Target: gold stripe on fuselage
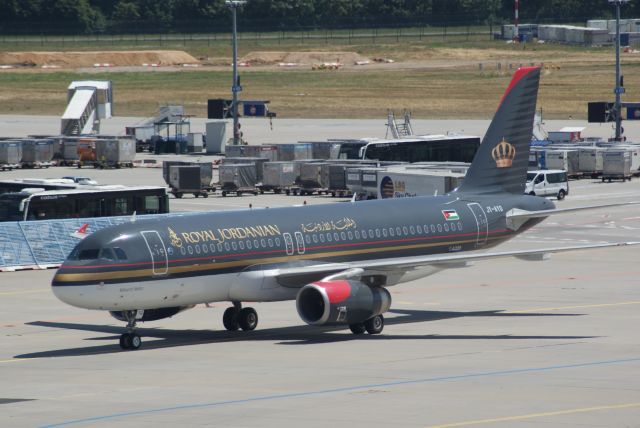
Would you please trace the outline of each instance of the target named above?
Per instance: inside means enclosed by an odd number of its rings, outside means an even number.
[[[228,262],[217,262],[201,264],[198,263],[186,266],[177,266],[169,267],[167,274],[155,275],[159,278],[165,275],[189,272],[195,272],[207,270],[218,269],[241,266],[250,266],[255,264],[274,263],[297,260],[320,259],[331,257],[370,253],[377,253],[389,251],[407,250],[411,249],[424,248],[447,245],[456,245],[476,242],[477,238],[473,239],[420,244],[405,245],[386,247],[370,248],[364,248],[356,250],[349,250],[319,253],[304,254],[253,259],[245,259]],[[154,275],[152,269],[141,269],[139,270],[102,272],[88,273],[61,273],[55,275],[54,281],[61,282],[71,282],[94,281],[129,278],[135,278],[150,277]],[[488,237],[486,241],[496,240],[502,238],[502,235],[497,237]]]

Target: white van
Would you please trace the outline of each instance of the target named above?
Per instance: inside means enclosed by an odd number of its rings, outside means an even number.
[[[541,196],[555,196],[558,200],[562,200],[569,192],[569,185],[566,171],[562,170],[537,170],[528,172],[525,190],[526,194]]]

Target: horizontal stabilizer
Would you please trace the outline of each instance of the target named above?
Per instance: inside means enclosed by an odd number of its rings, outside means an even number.
[[[633,201],[631,202],[586,206],[570,208],[553,209],[549,210],[531,211],[523,210],[515,208],[506,213],[506,217],[507,227],[515,231],[519,229],[527,220],[535,218],[545,218],[551,215],[570,213],[580,211],[606,208],[633,205],[639,205],[640,201]]]

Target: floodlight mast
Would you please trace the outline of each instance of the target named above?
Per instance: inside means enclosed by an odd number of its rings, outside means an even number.
[[[239,80],[237,66],[237,22],[236,17],[237,13],[237,9],[248,2],[245,0],[226,0],[225,3],[232,11],[233,32],[232,40],[233,50],[233,73],[232,96],[233,128],[233,145],[238,145],[240,142],[240,129],[238,113],[238,94],[242,89],[239,83]]]
[[[629,0],[608,0],[609,4],[616,6],[616,35],[615,40],[616,62],[616,79],[614,92],[615,94],[615,118],[616,124],[615,137],[615,141],[622,142],[622,125],[621,127],[622,117],[621,95],[624,91],[624,88],[622,84],[621,77],[620,52],[620,8],[629,2]]]

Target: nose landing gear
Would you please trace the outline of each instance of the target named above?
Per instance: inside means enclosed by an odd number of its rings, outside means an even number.
[[[123,349],[129,349],[134,350],[139,349],[142,343],[140,336],[136,334],[135,330],[136,322],[136,315],[137,311],[133,311],[123,311],[122,313],[127,321],[127,333],[121,334],[119,341],[120,347]]]
[[[225,328],[230,331],[235,331],[240,328],[245,331],[250,331],[256,329],[258,322],[258,315],[254,308],[242,308],[241,303],[239,302],[233,302],[234,306],[226,309],[223,315],[223,323]]]

